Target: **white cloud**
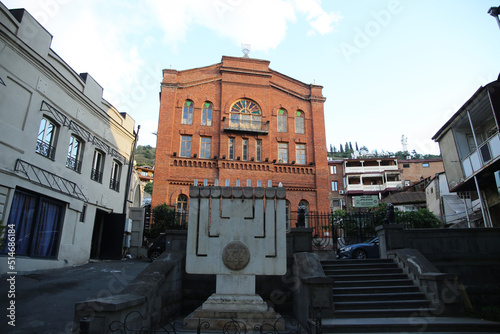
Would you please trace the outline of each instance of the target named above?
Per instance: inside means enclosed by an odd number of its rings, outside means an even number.
[[[155,14],[159,25],[163,28],[165,42],[175,49],[178,43],[184,41],[189,27],[196,25],[208,28],[223,37],[227,37],[237,44],[246,43],[251,44],[253,50],[265,50],[276,47],[286,36],[287,21],[295,21],[294,9],[290,2],[285,0],[208,0],[189,0],[173,2],[167,2],[156,0],[148,0],[147,4]]]
[[[324,35],[334,31],[336,26],[343,17],[339,12],[325,12],[321,6],[321,0],[295,0],[295,5],[297,10],[307,15],[307,20],[312,28],[307,34],[310,35],[317,33]]]
[[[147,5],[155,15],[158,23],[163,30],[165,42],[175,49],[179,43],[185,40],[189,27],[196,25],[208,28],[220,36],[228,38],[238,45],[243,43],[251,45],[253,50],[266,50],[275,48],[285,39],[288,24],[297,22],[296,12],[306,14],[307,21],[311,27],[310,32],[324,34],[334,31],[334,27],[342,17],[339,13],[328,13],[323,10],[319,0],[190,0],[171,2],[156,0],[147,0]]]

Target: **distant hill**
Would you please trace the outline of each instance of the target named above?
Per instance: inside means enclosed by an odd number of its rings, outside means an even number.
[[[155,160],[156,148],[152,147],[149,145],[143,146],[139,145],[136,150],[135,157],[135,159],[137,166],[147,165],[153,167],[155,163]]]

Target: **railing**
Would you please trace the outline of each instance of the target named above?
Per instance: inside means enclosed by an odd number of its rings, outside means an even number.
[[[117,191],[119,191],[119,188],[120,184],[119,180],[111,179],[110,182],[110,189]]]
[[[345,187],[345,191],[364,191],[377,192],[384,191],[389,188],[396,188],[399,186],[397,185],[402,185],[402,181],[389,181],[382,184],[375,185],[353,184],[347,184]]]
[[[263,122],[260,116],[248,116],[251,118],[245,118],[237,115],[241,117],[233,117],[224,119],[223,124],[223,129],[226,131],[246,131],[262,133],[269,133],[269,122]]]
[[[496,134],[484,142],[479,146],[479,150],[475,150],[462,160],[462,164],[464,172],[466,179],[472,175],[483,167],[483,165],[496,158],[500,155],[500,135]]]
[[[91,179],[97,182],[102,183],[103,174],[102,172],[95,169],[92,169],[91,174]]]
[[[109,324],[108,328],[113,333],[117,332],[125,334],[130,333],[166,333],[170,334],[183,333],[212,333],[235,334],[245,334],[249,332],[253,333],[266,334],[321,334],[321,317],[315,314],[309,325],[310,329],[305,329],[293,318],[282,316],[273,323],[256,324],[253,328],[248,328],[244,322],[233,319],[223,324],[222,329],[211,329],[209,322],[198,319],[198,324],[196,329],[185,329],[183,323],[176,321],[170,321],[154,329],[144,326],[134,326],[128,323],[131,316],[132,322],[145,321],[149,320],[147,316],[137,311],[133,311],[126,315],[123,321],[114,321]],[[90,326],[89,320],[80,321],[80,333],[87,333]],[[279,324],[285,324],[285,330],[279,330]]]
[[[80,172],[81,170],[81,161],[72,157],[69,157],[68,155],[66,163],[66,167],[73,170],[77,172]]]
[[[38,140],[36,144],[36,153],[40,154],[45,157],[50,158],[48,159],[54,160],[55,151],[55,147],[48,144],[39,140]]]
[[[393,171],[398,170],[398,166],[396,165],[390,165],[382,166],[384,165],[380,166],[365,166],[349,167],[345,167],[345,173],[373,173],[378,172],[382,173],[385,171]]]

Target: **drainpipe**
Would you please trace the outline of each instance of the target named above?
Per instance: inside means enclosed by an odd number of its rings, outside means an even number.
[[[136,147],[138,140],[140,128],[140,125],[138,125],[137,131],[135,135],[133,146],[132,146],[130,155],[128,172],[127,173],[127,179],[125,192],[124,199],[123,212],[126,216],[127,212],[126,211],[127,207],[130,188],[131,177],[133,169],[133,167],[135,156]]]

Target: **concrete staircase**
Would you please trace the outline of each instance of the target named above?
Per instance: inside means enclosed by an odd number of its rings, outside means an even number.
[[[439,317],[439,309],[434,308],[426,297],[398,266],[394,261],[390,260],[375,259],[373,260],[323,260],[322,265],[326,276],[334,278],[335,282],[333,292],[334,311],[332,319],[323,319],[322,327],[324,333],[383,333],[406,332],[445,333],[500,333],[500,328],[498,323],[466,318]]]

